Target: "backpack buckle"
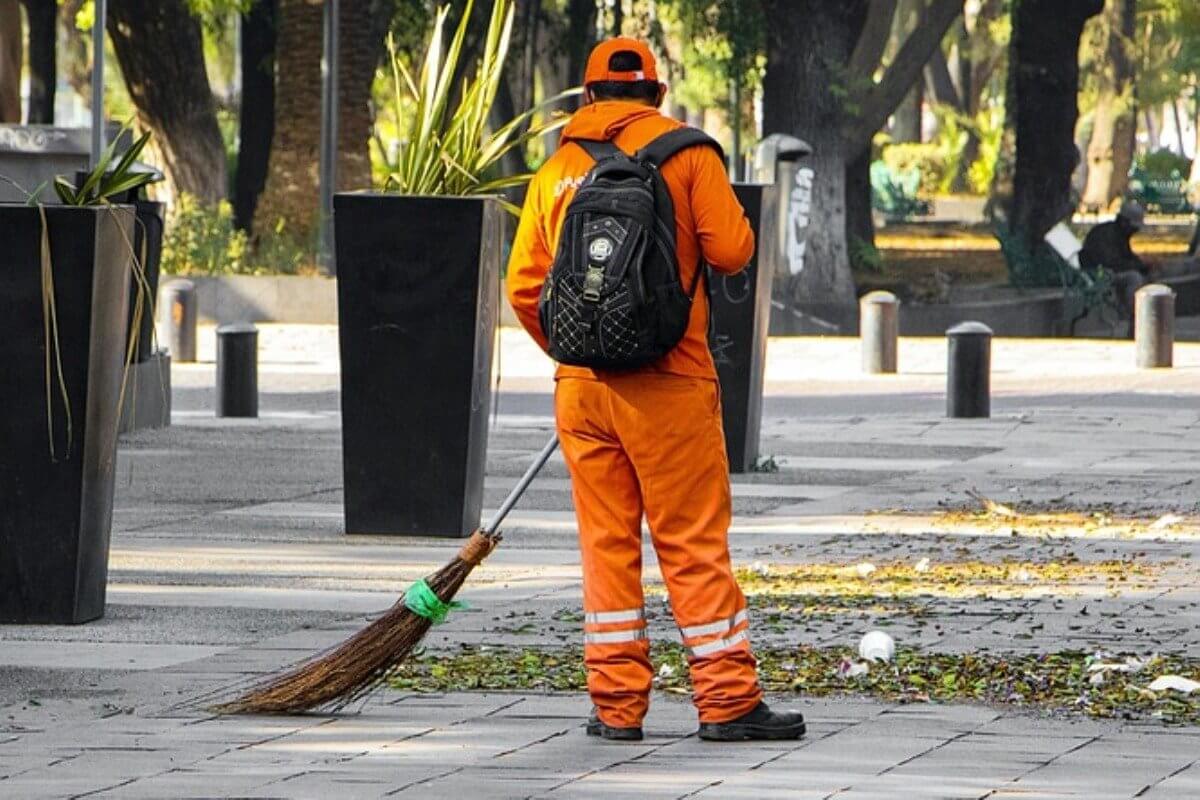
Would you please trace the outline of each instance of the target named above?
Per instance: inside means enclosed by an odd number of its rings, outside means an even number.
[[[604,270],[602,266],[594,265],[589,265],[584,277],[584,282],[582,296],[584,300],[593,303],[598,303],[601,298],[601,292],[603,288],[604,278]]]

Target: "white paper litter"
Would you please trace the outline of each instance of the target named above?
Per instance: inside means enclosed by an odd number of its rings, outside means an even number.
[[[876,571],[877,567],[873,564],[868,562],[862,562],[857,565],[855,569],[859,577],[866,578]]]
[[[1193,692],[1200,691],[1200,682],[1199,682],[1176,675],[1164,675],[1155,679],[1147,688],[1153,692],[1161,692],[1171,690],[1180,692],[1186,694],[1190,694]]]
[[[921,573],[925,573],[931,570],[931,560],[927,557],[922,559],[914,566],[914,571]]]
[[[861,662],[854,662],[848,659],[843,659],[838,666],[837,673],[838,677],[845,679],[853,678],[868,674],[870,669],[868,664]]]
[[[1159,517],[1148,527],[1152,530],[1161,530],[1177,524],[1183,521],[1182,517],[1178,515],[1168,513]]]

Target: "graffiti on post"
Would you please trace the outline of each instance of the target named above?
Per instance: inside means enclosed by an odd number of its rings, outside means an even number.
[[[801,167],[796,172],[793,186],[789,195],[786,250],[786,257],[791,275],[797,275],[803,271],[806,249],[807,229],[809,225],[812,197],[812,190],[815,173],[810,167]]]

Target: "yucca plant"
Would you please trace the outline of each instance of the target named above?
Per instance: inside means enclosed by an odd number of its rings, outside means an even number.
[[[392,37],[387,40],[391,66],[392,114],[404,145],[389,167],[384,190],[412,195],[468,195],[491,194],[526,183],[533,175],[496,176],[502,158],[509,152],[565,124],[566,116],[549,110],[565,98],[579,93],[578,89],[566,91],[531,108],[493,131],[489,125],[489,116],[501,81],[515,18],[512,0],[495,0],[475,76],[464,79],[453,109],[454,78],[460,71],[463,48],[474,0],[468,0],[452,39],[445,44],[445,33],[450,7],[439,8],[419,73],[415,78],[405,64]],[[500,203],[511,213],[520,214],[516,206],[501,198]]]
[[[113,197],[139,188],[155,180],[156,176],[153,172],[134,172],[133,167],[150,139],[150,132],[143,133],[112,167],[118,144],[123,134],[130,129],[133,121],[128,121],[122,128],[121,132],[108,146],[95,166],[77,187],[64,176],[57,176],[54,180],[55,191],[64,205],[79,206],[107,205]]]
[[[148,184],[158,177],[152,172],[134,172],[134,165],[150,139],[150,132],[144,132],[120,158],[116,158],[118,144],[123,136],[133,126],[130,119],[101,155],[99,161],[77,186],[64,175],[57,175],[52,183],[62,205],[81,207],[110,205],[112,198]],[[51,457],[56,459],[52,405],[52,372],[56,373],[58,394],[62,397],[66,426],[66,455],[70,455],[73,439],[73,430],[68,391],[62,372],[62,359],[57,320],[56,294],[54,289],[53,264],[44,205],[38,201],[45,183],[30,195],[28,202],[39,206],[42,225],[41,252],[43,316],[47,344],[45,372],[46,405]],[[145,314],[153,315],[154,299],[143,268],[146,258],[144,238],[141,253],[136,252],[133,243],[122,231],[124,242],[129,251],[136,290],[131,329],[136,330]],[[137,335],[130,334],[128,341],[121,382],[120,401],[123,405],[130,366],[137,357]]]

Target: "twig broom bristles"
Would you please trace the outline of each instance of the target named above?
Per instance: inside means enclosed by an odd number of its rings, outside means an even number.
[[[394,668],[408,657],[430,629],[432,621],[409,608],[403,595],[387,612],[334,649],[270,679],[237,699],[217,706],[214,711],[224,714],[292,714],[323,707],[340,708],[367,694],[382,682]],[[473,570],[491,553],[502,539],[497,529],[556,448],[558,439],[553,437],[541,451],[488,524],[471,536],[454,559],[425,581],[442,603],[450,603]]]

